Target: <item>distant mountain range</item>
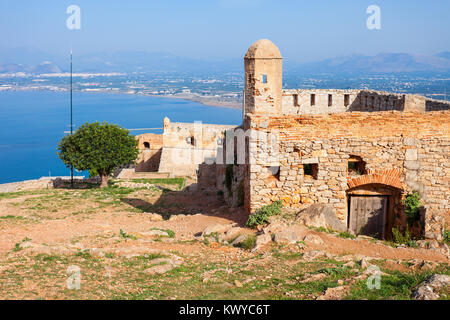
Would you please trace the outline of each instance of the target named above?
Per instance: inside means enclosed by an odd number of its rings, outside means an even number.
[[[242,59],[205,60],[180,57],[169,53],[159,52],[150,53],[137,51],[120,51],[122,52],[104,53],[104,52],[74,56],[74,72],[152,72],[207,73],[242,72]],[[306,73],[393,73],[416,72],[450,72],[450,52],[442,52],[433,56],[417,55],[402,53],[383,53],[373,56],[369,56],[357,54],[333,58],[311,63],[297,63],[290,61],[284,61],[287,70],[301,74]],[[67,72],[69,69],[68,58],[49,54],[28,48],[8,49],[0,47],[0,73],[11,73],[22,72],[35,74]]]
[[[32,65],[14,64],[10,63],[6,64],[0,64],[0,73],[16,73],[20,72],[36,74],[58,73],[62,72],[60,68],[53,63],[48,61],[45,61],[37,65]]]
[[[421,72],[425,71],[432,72],[450,72],[450,52],[443,52],[433,56],[417,55],[402,53],[381,53],[375,56],[355,55],[351,55],[332,58],[317,62],[297,65],[292,66],[296,71],[312,73],[316,72],[335,73],[359,73],[363,72],[374,73],[393,73],[416,72]]]

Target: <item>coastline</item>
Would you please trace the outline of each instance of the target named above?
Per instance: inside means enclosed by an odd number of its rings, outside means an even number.
[[[174,95],[147,95],[145,96],[159,97],[168,98],[172,98],[186,100],[199,103],[206,106],[226,108],[233,109],[242,109],[242,102],[234,100],[226,101],[220,100],[216,97],[212,96],[200,96],[193,94],[178,94]]]
[[[73,90],[74,92],[81,93],[92,93],[115,94],[119,94],[132,95],[153,97],[178,99],[190,101],[199,103],[205,106],[224,108],[233,109],[237,110],[242,109],[242,102],[235,100],[230,99],[226,101],[224,101],[217,97],[213,96],[200,96],[196,94],[188,94],[184,93],[182,94],[166,95],[160,95],[139,93],[127,91],[98,90],[97,90]],[[40,92],[38,91],[47,92],[68,92],[68,89],[64,88],[58,88],[58,90],[53,90],[46,88],[35,88],[31,89],[25,88],[21,88],[17,90],[0,90],[0,92]]]

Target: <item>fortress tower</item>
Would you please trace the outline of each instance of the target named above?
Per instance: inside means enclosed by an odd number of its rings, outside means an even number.
[[[280,115],[282,111],[282,56],[277,46],[267,39],[263,39],[254,43],[248,50],[244,58],[245,68],[245,83],[244,116],[249,113],[262,114]]]

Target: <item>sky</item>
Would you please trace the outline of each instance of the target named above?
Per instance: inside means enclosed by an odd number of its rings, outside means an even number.
[[[444,51],[450,51],[450,1],[446,0],[352,0],[137,0],[0,0],[0,46],[12,48],[29,47],[54,54],[64,54],[72,46],[75,52],[86,53],[130,50],[134,51],[167,52],[180,56],[204,59],[242,58],[248,47],[258,39],[267,38],[277,44],[285,58],[300,62],[316,61],[327,58],[351,54],[373,55],[383,52],[400,52],[431,55]],[[69,5],[78,5],[81,10],[81,30],[69,30],[65,24],[69,16],[66,12]],[[381,11],[381,30],[368,30],[366,23],[370,15],[365,12],[370,5],[378,5]]]

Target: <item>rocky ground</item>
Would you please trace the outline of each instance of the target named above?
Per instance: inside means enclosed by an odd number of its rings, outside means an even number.
[[[445,243],[419,241],[418,248],[398,247],[391,243],[364,237],[350,238],[345,234],[305,226],[295,221],[294,213],[286,212],[258,230],[245,228],[246,216],[241,210],[227,208],[220,196],[213,192],[180,191],[180,182],[174,178],[150,181],[115,181],[112,186],[101,190],[91,183],[77,182],[75,190],[62,183],[56,188],[49,187],[10,193],[0,193],[0,298],[5,299],[320,299],[448,299],[450,295],[449,249]]]

